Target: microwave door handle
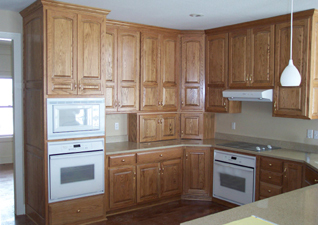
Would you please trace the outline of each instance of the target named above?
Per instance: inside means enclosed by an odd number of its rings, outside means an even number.
[[[240,170],[249,171],[253,170],[253,168],[247,168],[242,166],[236,165],[234,165],[230,164],[217,161],[214,161],[214,165],[219,165],[225,167],[229,167],[234,169],[238,169],[239,168]]]

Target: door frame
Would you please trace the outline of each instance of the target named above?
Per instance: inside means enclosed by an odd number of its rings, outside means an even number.
[[[25,207],[24,184],[24,142],[23,119],[23,87],[22,64],[22,35],[19,33],[4,32],[0,32],[0,38],[12,39],[13,67],[13,109],[14,133],[13,137],[14,143],[14,191],[15,213],[17,215],[21,215],[25,214]]]

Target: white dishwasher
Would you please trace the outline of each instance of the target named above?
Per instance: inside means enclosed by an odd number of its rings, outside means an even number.
[[[239,154],[217,150],[215,150],[214,153],[213,176],[213,197],[221,199],[238,205],[242,205],[256,201],[255,200],[255,177],[256,157]]]

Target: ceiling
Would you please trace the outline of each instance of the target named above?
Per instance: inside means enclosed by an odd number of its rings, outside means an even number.
[[[266,18],[290,13],[291,0],[59,0],[63,2],[82,5],[112,10],[106,18],[110,19],[138,23],[169,28],[184,30],[199,30],[212,28]],[[19,12],[36,0],[0,0],[0,9]],[[294,0],[294,11],[296,12],[314,8],[318,9],[318,0]],[[202,17],[189,17],[192,13],[205,15]]]

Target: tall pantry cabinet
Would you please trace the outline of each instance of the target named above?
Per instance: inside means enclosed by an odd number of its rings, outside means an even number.
[[[50,97],[94,97],[105,98],[104,88],[106,67],[104,62],[105,54],[106,17],[109,11],[69,4],[48,0],[39,0],[20,12],[23,18],[24,38],[24,147],[25,169],[25,197],[26,213],[36,224],[59,224],[63,221],[69,223],[81,223],[94,220],[100,220],[105,218],[104,194],[97,196],[48,204],[47,134],[46,127],[46,99]],[[76,213],[74,208],[83,206],[81,213]],[[86,207],[94,202],[94,209]]]

